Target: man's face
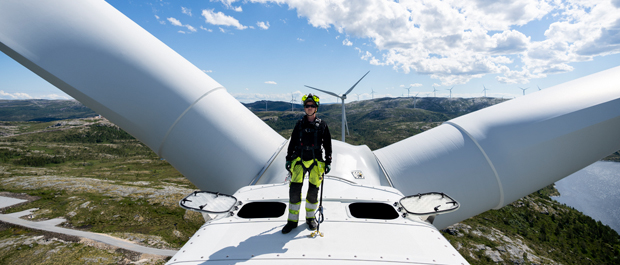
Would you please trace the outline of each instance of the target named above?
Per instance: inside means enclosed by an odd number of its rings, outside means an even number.
[[[308,115],[311,115],[315,113],[316,109],[316,104],[314,102],[310,101],[304,104],[305,113]]]

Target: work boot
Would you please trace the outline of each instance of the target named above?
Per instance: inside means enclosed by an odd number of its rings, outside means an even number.
[[[282,232],[284,234],[286,234],[290,232],[299,225],[298,224],[298,223],[289,220],[285,226],[283,227]]]
[[[314,218],[309,218],[311,219],[306,219],[306,222],[308,226],[309,230],[313,231],[316,230],[318,225],[316,219]]]

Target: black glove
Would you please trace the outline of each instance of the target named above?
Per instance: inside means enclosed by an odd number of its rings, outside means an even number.
[[[292,161],[286,161],[286,165],[285,166],[288,171],[292,170],[291,169]]]
[[[325,172],[325,174],[329,173],[331,170],[331,165],[326,165]]]

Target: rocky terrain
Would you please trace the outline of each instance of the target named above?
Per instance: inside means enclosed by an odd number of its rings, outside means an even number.
[[[60,217],[66,218],[64,227],[105,234],[147,246],[168,249],[178,249],[204,222],[202,215],[179,208],[177,202],[196,188],[171,166],[138,141],[103,118],[82,118],[44,122],[22,121],[0,121],[0,193],[27,199],[31,202],[0,210],[3,214],[39,208],[25,219],[44,220]],[[486,212],[449,227],[442,232],[455,248],[472,264],[620,264],[620,238],[616,232],[573,209],[553,201],[549,196],[555,194],[553,187],[548,187],[499,209]],[[368,144],[371,149],[379,148],[436,126],[453,117],[503,101],[499,99],[396,98],[347,103],[350,134],[346,141],[356,144]],[[0,223],[0,264],[26,263],[59,264],[162,264],[167,259],[160,257],[150,257],[76,238],[30,230]],[[287,138],[293,125],[301,116],[301,112],[255,110],[255,114]],[[334,138],[340,139],[340,106],[328,105],[320,109],[321,118],[327,119]]]

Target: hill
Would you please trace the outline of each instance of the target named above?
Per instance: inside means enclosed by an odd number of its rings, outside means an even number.
[[[372,100],[356,101],[346,104],[349,134],[346,138],[348,143],[356,145],[366,145],[373,150],[383,147],[429,129],[455,117],[471,112],[505,101],[501,99],[491,98],[455,98],[451,99],[443,98],[381,98]],[[286,138],[290,137],[294,124],[304,115],[300,108],[290,112],[290,103],[284,103],[289,105],[285,111],[264,111],[264,107],[261,111],[254,110],[255,114]],[[318,111],[318,116],[329,124],[330,131],[334,139],[341,139],[341,104],[321,105]]]
[[[44,122],[57,120],[83,118],[96,116],[96,113],[79,102],[74,100],[55,100],[34,99],[30,100],[0,100],[0,121],[37,121]]]
[[[36,196],[39,200],[10,209],[4,209],[4,213],[16,212],[36,207],[41,209],[28,218],[36,221],[64,216],[66,227],[104,233],[142,244],[162,248],[179,248],[199,228],[203,221],[201,217],[178,207],[178,200],[196,188],[165,161],[127,133],[103,119],[88,118],[46,122],[18,121],[5,121],[0,124],[0,192]],[[549,196],[556,193],[553,187],[547,187],[498,210],[491,210],[452,226],[442,232],[471,264],[617,264],[620,256],[620,236],[610,228],[571,208],[553,201]],[[368,144],[372,149],[377,149],[438,125],[461,114],[495,104],[504,100],[498,99],[390,98],[346,103],[351,136],[346,138],[348,142]],[[121,253],[111,253],[76,242],[54,241],[43,243],[38,232],[0,224],[0,244],[5,246],[0,252],[0,263],[35,263],[43,259],[43,253],[56,261],[67,255],[76,264],[83,264],[91,260],[109,263],[136,261]],[[283,103],[289,105],[285,111],[253,111],[256,115],[285,137],[290,136],[293,124],[302,116],[301,110],[289,111],[290,103]],[[333,138],[340,139],[340,105],[323,105],[319,111],[321,117],[327,120],[331,127]],[[44,115],[36,114],[32,116],[59,115],[61,108],[49,106]],[[56,102],[46,101],[52,106]]]

